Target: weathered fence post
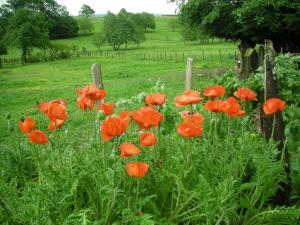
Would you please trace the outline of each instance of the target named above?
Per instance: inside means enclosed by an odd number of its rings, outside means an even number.
[[[282,183],[280,184],[282,188],[277,191],[276,195],[273,200],[274,204],[282,205],[288,202],[291,189],[291,182],[289,174],[289,160],[288,153],[287,149],[284,149],[284,143],[285,139],[284,130],[284,125],[281,111],[274,114],[274,116],[267,116],[262,113],[262,128],[263,134],[265,139],[268,140],[272,138],[276,141],[278,141],[277,150],[278,148],[278,159],[283,158],[285,164],[284,167],[286,174],[287,178],[287,182]],[[277,82],[276,74],[274,74],[275,62],[275,53],[272,42],[266,39],[265,44],[265,57],[264,61],[265,71],[265,77],[264,86],[265,90],[264,95],[264,99],[267,100],[271,98],[278,97],[278,93]]]
[[[191,90],[192,88],[192,72],[193,58],[189,58],[187,59],[186,74],[186,90]]]
[[[102,81],[102,77],[101,68],[99,64],[93,64],[91,68],[92,72],[92,76],[93,82],[98,88],[103,89],[104,89],[104,86]]]

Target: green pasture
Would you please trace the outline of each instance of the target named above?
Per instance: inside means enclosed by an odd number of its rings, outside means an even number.
[[[169,25],[170,21],[177,18],[173,16],[155,16],[156,24],[156,30],[148,30],[146,34],[146,41],[142,43],[138,46],[133,44],[127,46],[127,50],[135,52],[146,52],[167,51],[194,52],[198,52],[202,54],[203,50],[206,55],[218,55],[220,50],[224,54],[230,53],[233,55],[237,49],[235,44],[231,42],[226,42],[222,40],[216,39],[210,39],[209,43],[189,42],[184,42],[180,33],[180,30],[178,29],[173,32]],[[104,17],[97,16],[91,18],[94,25],[94,34],[89,35],[85,36],[80,36],[72,38],[52,41],[53,43],[57,43],[69,46],[70,47],[76,46],[80,52],[83,47],[87,50],[97,50],[97,48],[92,44],[92,40],[94,35],[102,30]],[[20,58],[21,50],[14,48],[10,48],[7,55],[4,56],[4,58]],[[102,48],[102,50],[112,50],[112,47],[106,44]],[[31,54],[33,55],[39,52],[41,50],[33,49]],[[124,46],[120,49],[124,51]]]

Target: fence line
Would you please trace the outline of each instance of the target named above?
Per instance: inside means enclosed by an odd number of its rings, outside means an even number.
[[[188,57],[194,58],[194,60],[201,61],[212,60],[217,60],[221,61],[224,59],[228,59],[233,60],[237,57],[237,52],[233,51],[224,51],[220,49],[215,51],[207,51],[203,50],[195,51],[171,51],[167,50],[155,51],[117,51],[101,50],[87,51],[65,52],[59,52],[55,54],[51,54],[49,55],[40,53],[32,56],[28,56],[27,63],[34,63],[52,61],[63,59],[71,58],[88,57],[99,57],[115,59],[120,59],[124,60],[129,59],[140,60],[163,61],[180,61],[184,62]],[[22,64],[22,60],[18,58],[13,58],[9,59],[2,57],[2,65],[18,65]]]

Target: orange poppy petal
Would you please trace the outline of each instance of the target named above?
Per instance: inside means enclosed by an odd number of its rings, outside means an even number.
[[[44,144],[48,143],[48,139],[47,137],[42,131],[38,130],[33,130],[35,131],[32,131],[28,137],[28,138],[31,143],[40,144]]]
[[[140,133],[140,140],[141,146],[142,146],[146,147],[155,145],[157,142],[157,140],[154,134],[155,133],[149,132],[144,132]]]
[[[120,145],[121,157],[124,157],[122,158],[133,156],[138,154],[142,152],[141,151],[138,147],[131,143],[123,143]]]
[[[24,118],[26,119],[22,122],[19,122],[18,124],[19,128],[23,134],[26,134],[33,130],[35,127],[35,120],[34,120],[31,118]]]
[[[126,169],[128,175],[134,177],[139,178],[143,178],[145,176],[149,169],[149,165],[145,163],[141,162],[131,162],[127,164]]]

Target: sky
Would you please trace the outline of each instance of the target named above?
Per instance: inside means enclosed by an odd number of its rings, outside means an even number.
[[[66,6],[69,12],[73,15],[77,15],[82,5],[86,4],[90,6],[95,10],[96,14],[104,14],[108,11],[115,13],[119,12],[121,8],[125,8],[128,12],[135,12],[133,13],[142,12],[147,12],[155,14],[175,14],[176,5],[172,3],[167,3],[167,0],[55,0],[60,4]]]

